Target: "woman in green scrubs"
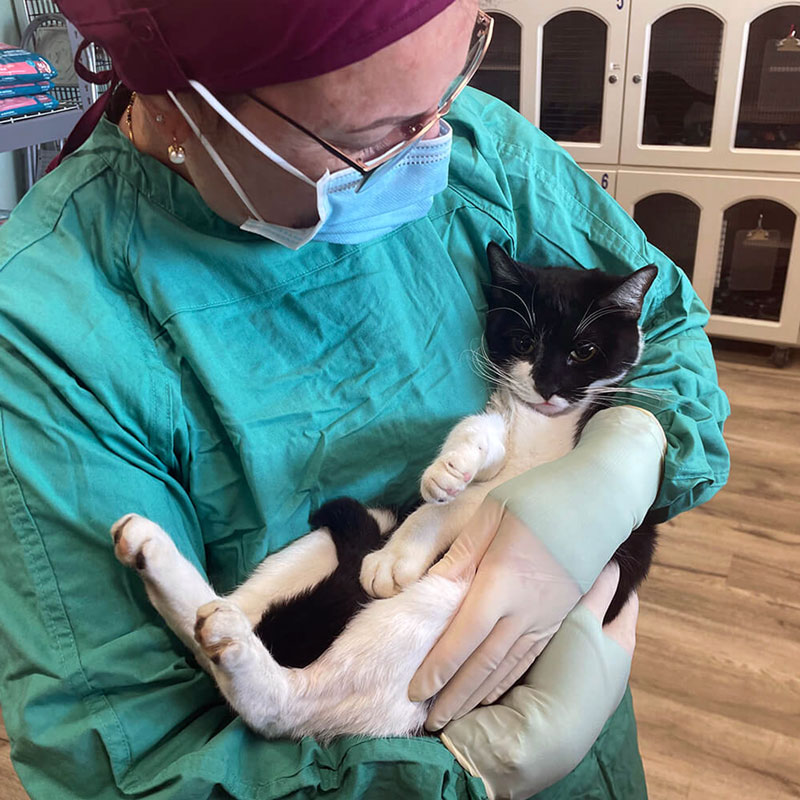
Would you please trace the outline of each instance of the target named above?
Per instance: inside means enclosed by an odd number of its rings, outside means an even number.
[[[703,327],[708,315],[684,276],[562,149],[503,104],[469,88],[457,95],[484,50],[487,26],[472,0],[331,3],[315,14],[298,2],[253,8],[244,0],[211,7],[183,2],[127,5],[62,1],[64,13],[109,51],[124,88],[81,145],[26,195],[0,234],[0,622],[2,641],[0,698],[18,773],[32,798],[439,798],[524,796],[523,766],[499,765],[506,743],[536,730],[533,710],[516,713],[518,730],[487,706],[444,728],[450,751],[435,736],[392,740],[345,738],[331,744],[261,740],[229,713],[215,687],[150,606],[139,580],[114,561],[107,528],[132,510],[157,521],[221,592],[231,590],[263,558],[306,532],[308,513],[336,495],[351,495],[366,502],[403,503],[415,496],[417,479],[456,420],[483,407],[490,389],[462,356],[485,322],[486,244],[497,241],[523,262],[627,273],[654,262],[660,270],[641,317],[646,346],[628,384],[666,391],[651,423],[666,434],[666,456],[633,436],[620,462],[657,464],[661,477],[640,492],[662,520],[705,501],[724,484],[729,467],[721,426],[728,412]],[[578,765],[551,777],[543,798],[641,798],[646,796],[628,692],[616,708],[598,703],[603,731]],[[627,489],[610,478],[592,489],[562,485],[551,503],[592,506],[592,491],[630,511]],[[437,690],[460,667],[451,653],[429,664],[416,690]],[[563,647],[559,669],[579,679],[582,651]],[[342,169],[376,184],[362,193],[335,180]],[[529,628],[562,621],[567,609],[542,609]],[[369,165],[402,148],[406,161],[387,158],[380,177]],[[576,586],[584,593],[603,565],[597,562]],[[549,547],[547,533],[523,518],[533,536]],[[549,744],[532,739],[530,762]],[[441,707],[437,728],[453,715]],[[628,536],[617,525],[603,536]],[[492,746],[473,750],[483,734]]]

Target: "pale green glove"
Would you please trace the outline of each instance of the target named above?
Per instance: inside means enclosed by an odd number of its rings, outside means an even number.
[[[495,488],[489,494],[527,526],[585,593],[619,546],[642,521],[655,499],[659,488],[667,439],[657,419],[649,412],[634,406],[617,406],[600,411],[589,420],[575,448],[560,459],[534,468]]]
[[[603,571],[595,585],[570,614],[519,685],[506,694],[496,705],[481,707],[448,724],[441,734],[442,741],[470,774],[483,780],[490,798],[528,798],[566,776],[583,758],[622,699],[628,680],[634,643],[638,601],[634,595],[616,619],[603,629],[600,625],[617,586],[618,568],[613,564]]]
[[[418,701],[437,695],[425,726],[433,731],[466,714],[479,703],[492,703],[524,673],[630,532],[638,526],[657,494],[666,440],[658,421],[648,412],[628,405],[600,411],[589,421],[576,448],[557,461],[537,467],[493,489],[432,573],[454,578],[474,572],[473,582],[461,607],[412,680],[408,697]]]

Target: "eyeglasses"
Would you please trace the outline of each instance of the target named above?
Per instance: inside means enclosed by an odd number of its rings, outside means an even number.
[[[361,174],[362,178],[356,189],[357,192],[362,190],[374,177],[391,169],[413,145],[428,133],[450,110],[453,102],[471,80],[484,58],[491,41],[494,21],[488,14],[479,10],[465,64],[461,72],[450,85],[440,101],[436,110],[425,120],[406,126],[404,138],[382,154],[365,161],[348,155],[340,149],[268,103],[252,94],[248,93],[250,99],[273,113],[314,140],[327,151]]]

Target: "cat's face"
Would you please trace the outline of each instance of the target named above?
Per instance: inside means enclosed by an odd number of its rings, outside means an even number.
[[[658,273],[655,266],[646,267],[625,278],[615,277],[597,270],[584,270],[562,267],[536,268],[514,261],[498,245],[490,244],[487,251],[493,279],[489,297],[486,337],[493,375],[519,399],[546,415],[556,415],[579,406],[587,406],[597,398],[601,390],[620,381],[638,360],[641,348],[638,321],[644,296]]]

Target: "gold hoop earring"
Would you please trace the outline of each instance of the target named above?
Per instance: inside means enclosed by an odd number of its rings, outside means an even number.
[[[135,147],[135,141],[134,137],[132,116],[133,106],[137,96],[135,90],[131,95],[129,102],[126,108],[125,114],[128,138]]]
[[[185,151],[182,145],[178,144],[176,138],[173,136],[173,143],[168,148],[168,152],[169,160],[174,164],[179,165],[185,163]]]

